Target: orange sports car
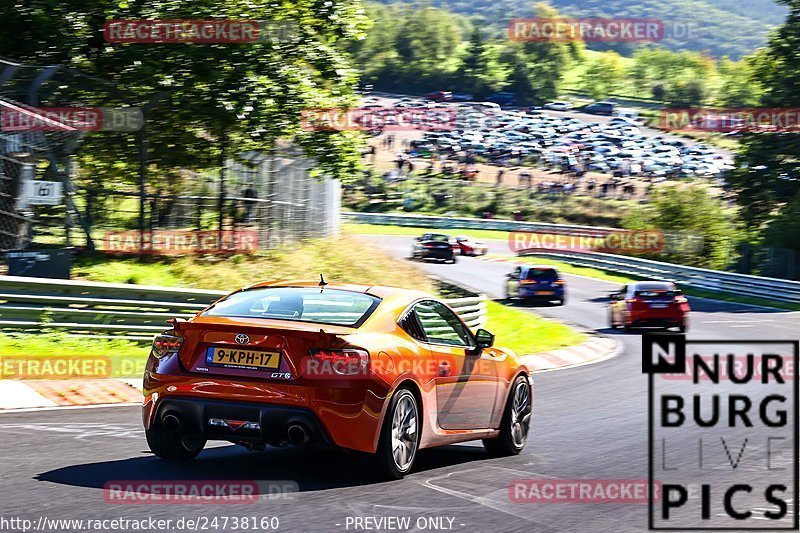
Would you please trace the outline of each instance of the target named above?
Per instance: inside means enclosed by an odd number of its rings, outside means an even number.
[[[512,351],[494,347],[494,336],[483,328],[473,333],[447,305],[423,292],[381,286],[341,285],[307,282],[260,283],[229,294],[188,320],[172,319],[173,328],[155,337],[144,375],[143,421],[150,450],[163,459],[188,460],[198,456],[208,440],[224,440],[256,450],[269,445],[323,445],[372,453],[386,474],[398,479],[411,471],[418,449],[480,439],[491,454],[504,455],[518,454],[525,445],[532,411],[532,381],[530,372]]]

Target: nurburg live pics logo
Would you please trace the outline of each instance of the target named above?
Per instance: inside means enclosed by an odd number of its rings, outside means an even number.
[[[648,528],[652,530],[691,531],[725,531],[798,530],[798,355],[799,341],[761,340],[687,341],[683,334],[644,334],[643,339],[643,372],[648,374],[648,413],[649,489],[651,496],[655,482],[661,486],[661,497],[657,502],[650,496],[648,504]]]

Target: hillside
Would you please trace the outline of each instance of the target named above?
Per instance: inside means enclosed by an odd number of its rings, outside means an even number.
[[[660,18],[666,22],[689,23],[700,31],[685,39],[666,39],[663,43],[672,49],[704,51],[715,57],[729,56],[735,59],[748,54],[759,47],[765,45],[769,30],[783,22],[787,12],[786,7],[771,0],[752,0],[748,3],[737,0],[550,0],[550,4],[566,16],[600,17]],[[519,17],[531,17],[537,1],[521,2],[517,0],[430,0],[430,4],[474,17],[475,22],[491,28],[497,33],[504,31],[509,20]],[[611,47],[622,53],[630,50],[630,43]],[[603,45],[589,45],[594,49],[602,49]],[[385,3],[396,3],[396,0],[381,0]]]

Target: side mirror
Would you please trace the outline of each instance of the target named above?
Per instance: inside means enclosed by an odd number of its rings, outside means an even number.
[[[495,335],[484,329],[478,329],[475,335],[477,346],[480,348],[487,348],[493,346],[495,339]]]
[[[422,237],[420,236],[416,237],[415,238],[416,241],[421,241],[422,239]]]

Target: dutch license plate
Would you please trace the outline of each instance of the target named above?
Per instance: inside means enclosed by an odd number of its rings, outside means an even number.
[[[654,303],[649,305],[651,306],[649,307],[654,308],[660,309],[663,308],[667,308],[669,304]]]
[[[220,366],[230,368],[238,368],[272,370],[278,369],[280,365],[280,353],[275,351],[253,350],[252,349],[220,347],[212,347],[208,349],[206,360],[207,364],[214,366]]]
[[[536,294],[539,295],[552,295],[555,293],[552,291],[537,291]]]

